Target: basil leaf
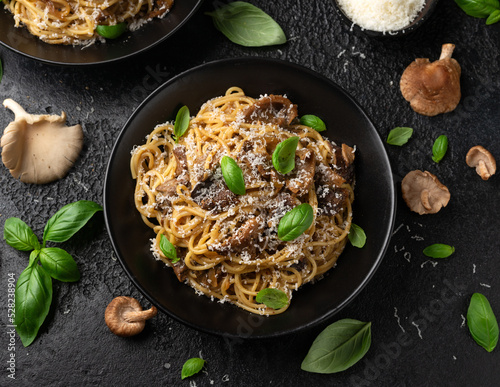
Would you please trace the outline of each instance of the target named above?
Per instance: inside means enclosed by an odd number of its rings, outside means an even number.
[[[90,201],[81,200],[64,206],[51,217],[44,228],[43,239],[43,245],[45,246],[45,241],[62,242],[66,241],[82,228],[95,213],[102,210],[102,207],[97,203]]]
[[[307,203],[302,203],[286,213],[281,219],[278,225],[278,238],[283,241],[290,241],[298,237],[310,227],[313,221],[314,217],[313,209],[311,205]]]
[[[181,378],[184,379],[193,375],[201,371],[206,361],[200,358],[189,358],[184,364],[182,368],[181,374]]]
[[[407,143],[408,141],[411,137],[413,133],[413,129],[408,127],[396,127],[389,132],[386,142],[391,145],[401,146]]]
[[[100,35],[105,38],[112,39],[118,38],[120,36],[127,30],[127,22],[123,22],[115,25],[98,25],[96,28],[96,32]]]
[[[366,242],[366,235],[363,229],[359,226],[353,223],[351,223],[351,227],[349,232],[348,237],[352,245],[359,248],[365,247],[364,246]]]
[[[448,257],[455,252],[455,248],[452,246],[444,244],[434,244],[427,247],[423,250],[423,254],[429,257],[434,258],[444,258]]]
[[[295,154],[297,146],[300,138],[296,136],[292,136],[278,144],[273,153],[272,158],[273,165],[276,170],[282,174],[286,174],[292,171],[295,167]]]
[[[26,347],[30,345],[36,337],[39,329],[46,317],[49,311],[52,298],[52,281],[50,275],[37,263],[37,259],[31,256],[39,254],[35,250],[30,257],[30,264],[20,275],[17,282],[15,292],[15,320],[16,330],[19,335],[24,346]]]
[[[238,165],[235,160],[228,156],[223,156],[220,163],[223,177],[228,188],[234,193],[238,195],[244,195],[246,192],[244,179],[242,171]]]
[[[500,10],[496,10],[490,14],[486,21],[486,24],[489,25],[496,23],[500,21]]]
[[[492,352],[495,348],[499,339],[499,327],[497,321],[490,304],[486,297],[479,293],[474,293],[471,298],[471,299],[467,314],[467,322],[470,332],[476,343],[485,348],[488,352]]]
[[[347,369],[363,358],[369,349],[371,344],[371,322],[363,322],[351,319],[343,319],[330,325],[321,332],[314,341],[308,353],[301,364],[301,369],[310,372],[326,374],[334,373],[343,371]]]
[[[305,115],[300,118],[300,123],[303,125],[308,126],[319,132],[324,131],[326,130],[326,126],[323,120],[320,118],[314,115]]]
[[[73,282],[80,279],[80,273],[74,260],[71,255],[62,249],[54,247],[42,248],[40,251],[40,260],[44,268],[52,278],[65,282]]]
[[[257,7],[246,2],[238,1],[234,1],[206,14],[212,17],[215,27],[234,43],[244,46],[253,47],[276,45],[285,43],[287,39],[281,27],[266,13]]]
[[[177,257],[176,250],[175,246],[170,242],[166,236],[162,234],[160,238],[160,243],[159,245],[160,249],[164,255],[174,263],[178,262],[180,259]]]
[[[40,245],[38,239],[29,226],[24,222],[20,219],[15,217],[11,217],[6,220],[4,226],[4,238],[7,243],[12,247],[18,250],[23,251],[27,251],[36,250],[40,249]]]
[[[455,0],[458,6],[467,14],[474,17],[481,18],[487,17],[496,10],[500,8],[499,1],[497,0]]]
[[[433,153],[432,160],[437,163],[439,163],[442,159],[446,153],[448,148],[448,140],[447,136],[443,135],[440,135],[435,141],[433,145],[432,152]]]
[[[283,291],[275,288],[265,288],[258,292],[256,299],[256,303],[263,303],[267,306],[273,309],[280,309],[286,306],[289,302],[287,294]]]
[[[189,110],[187,106],[182,106],[177,113],[175,121],[174,128],[175,142],[178,142],[179,138],[182,137],[187,130],[189,126],[190,120],[190,114]]]

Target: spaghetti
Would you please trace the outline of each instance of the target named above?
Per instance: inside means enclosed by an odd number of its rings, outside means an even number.
[[[344,144],[339,146],[323,138],[319,132],[297,122],[297,107],[284,96],[266,95],[257,100],[245,95],[241,88],[231,87],[224,96],[207,101],[190,121],[187,132],[174,142],[174,125],[170,123],[158,125],[148,136],[145,144],[134,148],[131,159],[131,174],[136,181],[135,204],[144,222],[156,232],[151,249],[155,257],[172,267],[179,280],[187,283],[201,294],[224,301],[228,301],[248,311],[259,314],[276,314],[284,312],[289,304],[276,310],[256,302],[258,292],[269,287],[284,291],[290,301],[292,292],[304,284],[319,278],[335,264],[346,243],[351,223],[354,179],[354,149]],[[306,231],[294,240],[285,243],[277,237],[277,229],[281,218],[289,211],[302,203],[310,203],[314,212],[314,221]],[[295,156],[295,168],[285,176],[273,168],[272,155],[278,143],[292,136],[300,137]],[[235,159],[243,173],[246,191],[245,195],[235,195],[226,187],[219,163],[224,155]],[[158,247],[163,234],[175,247],[180,260],[173,264]]]
[[[100,25],[111,26],[126,22],[129,30],[136,30],[153,18],[165,16],[173,5],[173,0],[42,0],[3,0],[6,7],[14,16],[16,27],[26,26],[30,33],[38,37],[45,42],[52,44],[71,44],[75,45],[82,44],[86,45],[94,43],[96,40],[105,41],[96,31],[96,27]]]

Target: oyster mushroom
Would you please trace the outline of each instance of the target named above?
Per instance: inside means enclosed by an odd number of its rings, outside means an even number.
[[[132,297],[120,296],[113,299],[108,305],[105,311],[105,322],[112,333],[122,337],[128,337],[141,333],[145,326],[145,321],[153,317],[157,314],[157,308],[154,306],[147,310],[143,310],[139,302]]]
[[[418,58],[407,67],[403,73],[400,82],[400,88],[403,96],[410,104],[414,111],[420,114],[428,116],[434,116],[441,113],[446,113],[454,110],[461,99],[460,82],[461,68],[459,64],[455,59],[451,58],[455,45],[451,44],[443,44],[440,59],[432,63],[426,58]]]
[[[468,166],[476,168],[476,172],[480,175],[483,180],[488,180],[491,176],[495,174],[496,170],[496,162],[494,158],[490,152],[481,146],[473,146],[468,152],[466,156],[466,162]]]
[[[450,199],[450,193],[447,187],[440,182],[435,175],[427,171],[414,170],[408,173],[404,178],[401,185],[403,198],[408,206],[411,210],[420,214],[433,214],[438,212],[441,208],[446,206]]]
[[[77,125],[69,127],[65,126],[66,114],[62,111],[61,116],[55,115],[35,115],[29,114],[17,103],[11,99],[6,99],[3,103],[5,107],[14,112],[16,118],[5,129],[0,142],[2,149],[2,161],[14,178],[18,178],[25,183],[42,184],[52,182],[65,176],[78,157],[83,145],[83,132],[81,126]]]

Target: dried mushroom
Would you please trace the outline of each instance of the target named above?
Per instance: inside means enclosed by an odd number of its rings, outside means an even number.
[[[408,206],[411,210],[420,214],[433,214],[438,212],[441,208],[446,206],[450,199],[450,193],[447,187],[440,182],[435,175],[427,171],[414,170],[408,173],[404,178],[401,185],[403,198]]]
[[[496,170],[496,162],[494,158],[490,152],[481,146],[473,146],[468,152],[466,156],[466,162],[468,166],[476,168],[476,172],[480,175],[483,180],[488,180],[491,176],[495,174]]]
[[[122,337],[128,337],[141,333],[145,326],[145,321],[153,317],[157,314],[157,308],[154,306],[147,310],[143,310],[139,302],[132,297],[120,296],[115,298],[110,302],[105,311],[105,320],[106,324],[112,333]]]
[[[403,96],[410,104],[414,111],[420,114],[428,116],[434,116],[441,113],[446,113],[454,110],[458,104],[461,97],[460,82],[461,68],[459,64],[455,59],[451,58],[455,45],[451,44],[443,44],[440,59],[432,63],[426,58],[418,58],[407,67],[403,73],[401,78],[400,85],[401,92]]]
[[[78,157],[83,145],[83,132],[81,126],[77,125],[69,127],[65,126],[66,120],[66,114],[62,111],[61,116],[55,115],[35,115],[29,114],[17,103],[11,99],[7,99],[2,103],[15,114],[15,120],[10,123],[4,131],[0,144],[2,148],[2,161],[9,170],[13,177],[17,178],[26,183],[42,184],[52,182],[65,176]]]

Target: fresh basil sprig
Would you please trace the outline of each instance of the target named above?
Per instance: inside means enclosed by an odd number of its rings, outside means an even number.
[[[278,144],[273,153],[272,158],[273,166],[278,172],[282,174],[286,174],[292,171],[295,167],[295,154],[297,146],[298,146],[299,138],[298,136],[292,136],[283,141]]]
[[[244,195],[246,192],[245,184],[242,170],[238,165],[235,160],[228,156],[223,156],[220,163],[223,176],[225,182],[230,191],[238,195]]]
[[[343,319],[330,325],[321,332],[314,341],[307,355],[302,362],[301,369],[308,372],[327,374],[339,372],[346,370],[363,358],[371,346],[371,322],[363,322],[352,319]]]
[[[184,364],[182,368],[181,374],[181,378],[184,379],[188,377],[192,376],[201,371],[205,363],[205,360],[200,358],[189,358]]]
[[[442,244],[436,243],[438,244],[433,244],[427,247],[423,250],[423,254],[429,257],[434,258],[446,258],[453,254],[455,252],[455,248],[452,246],[446,244]]]
[[[391,145],[401,146],[407,143],[408,141],[411,137],[413,133],[413,129],[408,127],[396,127],[389,132],[386,142]]]
[[[287,295],[284,291],[274,288],[265,288],[257,293],[256,300],[257,303],[262,303],[269,307],[273,309],[280,309],[284,307],[288,304],[289,300]]]
[[[500,21],[500,2],[497,0],[455,0],[458,6],[467,14],[474,17],[479,18],[487,18],[486,23],[489,25]]]
[[[433,152],[432,160],[437,163],[439,163],[445,155],[447,151],[448,147],[448,139],[446,135],[440,135],[435,141],[432,148],[432,154]]]
[[[278,238],[283,241],[290,241],[295,239],[298,237],[310,227],[313,221],[314,217],[313,209],[311,205],[307,203],[302,203],[286,213],[281,219],[278,225]]]
[[[20,275],[17,282],[15,292],[15,315],[14,324],[24,346],[29,346],[36,337],[39,329],[48,314],[52,299],[52,281],[51,277],[60,281],[69,282],[77,281],[80,276],[76,263],[70,254],[62,249],[54,247],[46,247],[46,241],[61,242],[66,241],[82,228],[97,211],[102,211],[102,206],[90,201],[79,201],[63,207],[51,217],[44,228],[43,241],[42,246],[31,228],[18,218],[13,217],[6,220],[4,226],[4,239],[9,245],[18,250],[25,251],[31,251],[28,266]]]
[[[367,238],[365,233],[363,229],[359,226],[353,223],[351,223],[351,227],[348,236],[349,241],[350,241],[353,246],[360,248],[364,247]]]
[[[188,107],[184,105],[179,110],[176,115],[176,117],[174,125],[174,130],[175,142],[177,143],[180,137],[182,137],[187,130],[189,126],[190,118],[190,112]]]
[[[314,115],[305,115],[300,118],[300,123],[303,125],[308,126],[319,132],[327,130],[326,129],[326,125],[322,119]]]
[[[127,22],[123,22],[115,25],[98,25],[96,28],[96,32],[103,37],[109,39],[115,39],[122,35],[127,29]]]
[[[160,243],[159,245],[160,249],[164,255],[174,263],[178,262],[180,259],[177,257],[176,250],[175,246],[170,242],[166,236],[162,234],[160,238]]]
[[[275,45],[286,43],[286,37],[280,26],[266,13],[254,5],[241,1],[236,1],[227,4],[206,14],[212,17],[215,27],[234,43],[244,46],[255,47]]]
[[[471,298],[471,299],[467,314],[467,322],[470,332],[476,343],[485,348],[488,352],[492,352],[495,348],[499,339],[499,327],[494,313],[489,302],[485,296],[479,293],[474,293]]]

